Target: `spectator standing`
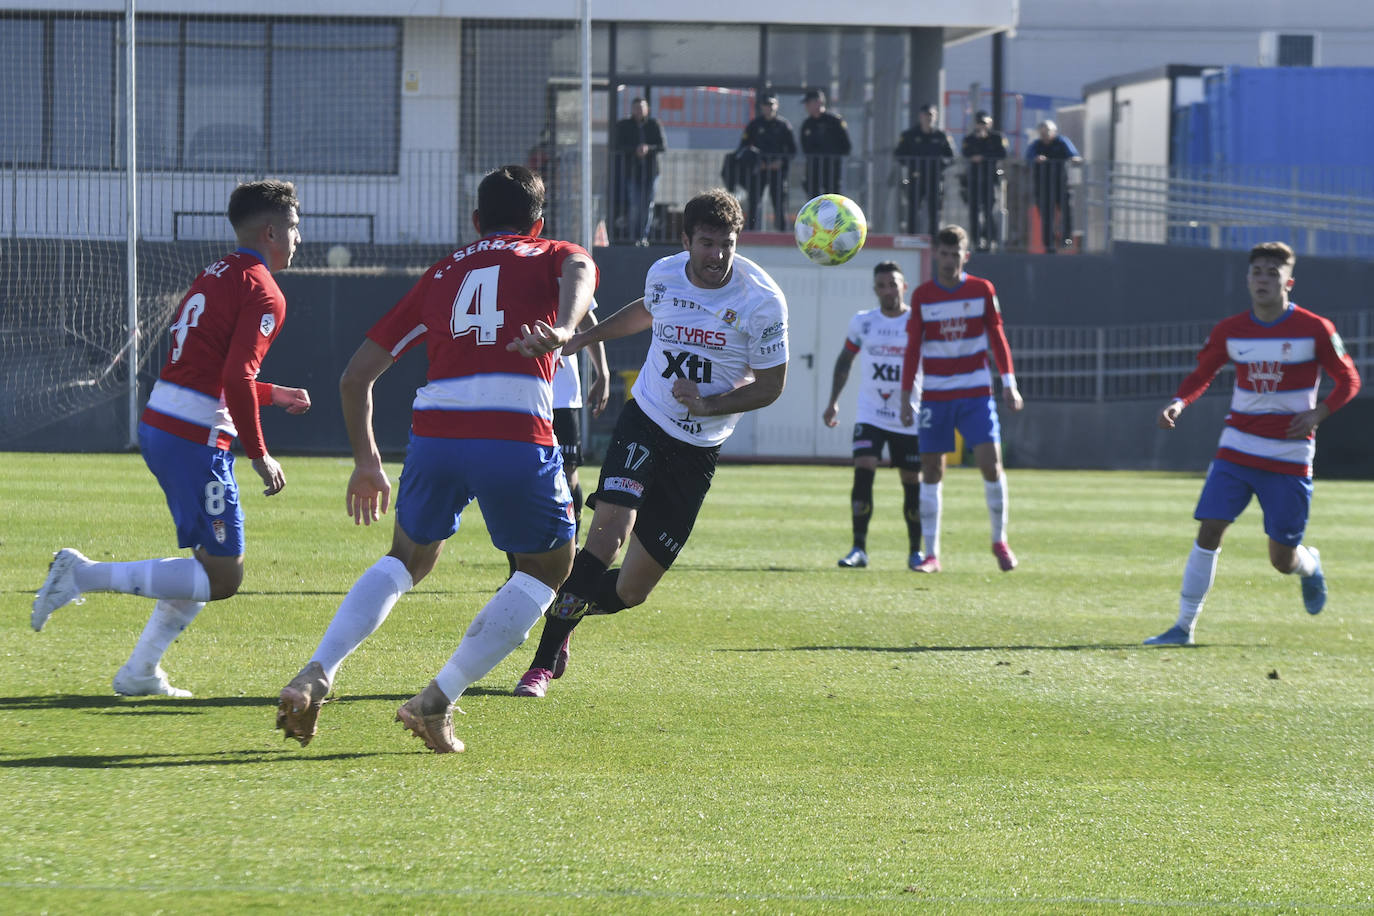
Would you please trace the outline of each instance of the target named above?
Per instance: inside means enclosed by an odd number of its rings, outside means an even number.
[[[1068,247],[1072,245],[1072,221],[1067,176],[1067,162],[1080,163],[1082,159],[1072,142],[1060,135],[1055,121],[1045,120],[1037,126],[1038,138],[1027,146],[1026,157],[1031,169],[1036,206],[1040,213],[1042,241],[1046,252],[1052,254],[1061,246]],[[1062,231],[1056,235],[1056,210],[1062,217]]]
[[[750,153],[754,166],[747,179],[748,204],[747,229],[754,230],[759,228],[763,196],[765,191],[769,194],[773,208],[774,226],[777,231],[784,231],[788,204],[788,179],[791,158],[797,154],[797,145],[790,123],[778,114],[778,99],[775,93],[767,92],[759,98],[757,116],[747,124],[741,142],[741,150]]]
[[[800,127],[800,149],[806,156],[807,173],[805,187],[807,194],[813,196],[829,193],[841,193],[843,175],[844,157],[850,154],[852,146],[846,123],[841,117],[828,111],[826,95],[821,89],[810,89],[802,100],[809,115]]]
[[[919,231],[917,214],[923,202],[926,209],[925,229],[931,235],[937,234],[939,208],[943,190],[943,171],[955,156],[948,135],[936,126],[937,111],[934,105],[927,103],[920,108],[918,125],[908,129],[902,133],[895,151],[895,158],[903,170],[906,184],[906,232],[914,234]]]
[[[989,112],[980,110],[975,113],[972,128],[963,140],[961,153],[967,162],[966,183],[971,241],[977,250],[987,251],[998,238],[997,223],[994,217],[1000,176],[1000,163],[1007,155],[1008,141],[1000,131],[993,129],[993,118]]]
[[[625,221],[621,239],[642,246],[647,246],[659,172],[658,155],[666,149],[664,134],[658,121],[649,116],[649,105],[644,97],[635,97],[631,104],[631,116],[616,122],[614,150],[615,148],[618,204]]]

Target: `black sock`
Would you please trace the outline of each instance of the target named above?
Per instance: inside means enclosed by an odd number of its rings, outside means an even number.
[[[608,570],[601,575],[596,585],[591,603],[587,613],[606,614],[612,614],[624,609],[628,606],[618,593],[617,586],[619,575],[619,568],[612,570]]]
[[[576,555],[571,572],[559,591],[554,603],[555,608],[565,596],[575,596],[580,600],[589,600],[594,596],[597,584],[603,573],[607,572],[607,565],[588,550],[579,550]]]
[[[861,550],[866,549],[866,538],[873,511],[872,497],[874,480],[876,475],[875,470],[855,467],[854,472],[854,481],[851,493],[852,526],[853,530],[853,545]]]
[[[563,643],[576,627],[580,619],[569,620],[561,618],[545,616],[543,630],[530,667],[552,670],[558,653]]]
[[[903,483],[904,496],[903,511],[907,526],[910,552],[919,552],[921,548],[922,528],[920,513],[920,483]]]

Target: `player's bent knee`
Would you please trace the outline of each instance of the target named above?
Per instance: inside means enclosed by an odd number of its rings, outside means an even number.
[[[210,586],[210,600],[215,601],[222,600],[233,597],[240,588],[243,578],[243,569],[241,565],[231,570],[215,569],[207,570]]]

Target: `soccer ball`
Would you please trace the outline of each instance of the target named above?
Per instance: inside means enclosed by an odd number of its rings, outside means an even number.
[[[860,251],[866,239],[867,231],[866,218],[858,205],[848,198],[838,194],[825,194],[814,198],[802,206],[797,215],[794,227],[794,235],[799,249],[814,263],[825,266],[833,266],[848,262]]]

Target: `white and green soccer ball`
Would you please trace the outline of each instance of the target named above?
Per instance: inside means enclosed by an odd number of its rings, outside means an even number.
[[[844,264],[853,258],[863,247],[867,234],[867,220],[857,204],[848,198],[838,194],[825,194],[814,198],[802,206],[797,215],[794,227],[794,235],[799,249],[814,263],[825,266]]]

